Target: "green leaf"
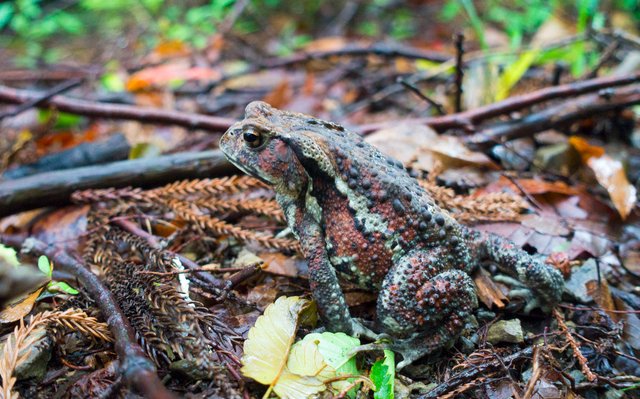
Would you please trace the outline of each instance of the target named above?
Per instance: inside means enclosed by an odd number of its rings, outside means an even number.
[[[59,281],[61,282],[57,282],[49,284],[47,288],[50,291],[58,291],[63,292],[67,294],[74,295],[76,295],[80,292],[65,282]]]
[[[2,30],[10,21],[14,13],[14,5],[9,2],[1,4],[0,5],[0,30]]]
[[[14,249],[0,244],[0,261],[1,261],[11,266],[16,267],[20,265],[20,263],[17,257],[16,251]]]
[[[51,278],[52,274],[52,268],[50,262],[46,256],[42,255],[41,255],[38,260],[38,266],[39,270],[50,278]]]
[[[530,67],[536,59],[540,51],[541,50],[535,48],[522,53],[516,61],[507,67],[499,79],[495,99],[497,102],[507,98],[512,87],[517,83]]]
[[[384,350],[384,359],[378,359],[371,368],[370,377],[376,387],[376,390],[374,394],[374,399],[394,399],[395,362],[395,357],[393,352],[389,350]]]
[[[152,143],[139,143],[132,147],[129,154],[129,159],[134,159],[147,158],[154,157],[160,155],[162,151],[156,144]]]
[[[77,115],[64,112],[58,112],[56,115],[56,122],[53,129],[70,129],[80,124],[83,119],[82,117]],[[52,112],[49,110],[40,110],[38,118],[40,123],[47,123],[52,116]]]
[[[360,345],[359,339],[350,336],[344,333],[334,333],[326,332],[318,335],[317,339],[319,340],[318,348],[327,363],[340,373],[345,374],[358,374],[357,366],[355,362],[355,357],[349,355],[352,350]]]
[[[106,73],[101,76],[100,81],[103,88],[108,91],[115,92],[121,92],[125,90],[125,83],[118,73],[112,72],[114,73]]]

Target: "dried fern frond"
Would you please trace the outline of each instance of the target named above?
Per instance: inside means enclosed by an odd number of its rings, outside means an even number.
[[[150,190],[147,193],[154,196],[160,196],[183,197],[193,195],[201,195],[204,193],[211,195],[227,194],[240,192],[258,188],[264,188],[267,186],[257,179],[247,176],[240,176],[234,175],[234,176],[210,179],[186,180],[175,182],[156,189]]]
[[[18,394],[11,391],[16,381],[13,373],[17,365],[28,357],[30,348],[34,345],[38,338],[33,333],[36,328],[54,323],[66,328],[84,333],[106,341],[112,341],[111,335],[107,325],[98,321],[94,318],[87,315],[84,311],[76,309],[70,309],[63,311],[46,311],[31,317],[29,324],[25,325],[23,318],[20,323],[5,341],[2,355],[0,359],[0,376],[2,380],[0,399],[18,399]]]
[[[257,199],[242,200],[234,199],[202,199],[194,201],[195,205],[200,208],[209,210],[214,213],[229,212],[244,212],[267,216],[271,217],[280,222],[284,222],[284,214],[275,200]]]
[[[125,187],[126,188],[115,189],[111,188],[103,189],[95,189],[79,191],[74,192],[71,197],[71,200],[76,203],[87,203],[104,202],[118,200],[122,200],[147,201],[144,190],[139,188]]]
[[[171,200],[166,203],[176,214],[177,217],[189,222],[193,223],[204,230],[209,231],[216,235],[228,235],[244,242],[253,241],[268,248],[292,250],[299,250],[299,243],[295,240],[278,238],[265,234],[261,234],[235,226],[217,218],[202,213],[193,203],[177,200]]]
[[[504,193],[491,193],[478,197],[456,195],[452,189],[440,186],[430,179],[429,181],[425,180],[419,180],[420,185],[423,187],[441,208],[449,210],[456,219],[462,222],[489,221],[515,221],[519,220],[522,213],[528,209],[528,205],[521,197]]]

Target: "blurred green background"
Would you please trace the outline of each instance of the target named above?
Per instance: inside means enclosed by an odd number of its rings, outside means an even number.
[[[541,26],[554,17],[565,25],[568,31],[577,34],[593,29],[619,28],[636,33],[640,24],[640,3],[636,0],[614,0],[608,1],[588,0],[566,1],[523,0],[508,1],[500,0],[396,1],[392,0],[348,1],[251,0],[245,3],[238,0],[190,1],[164,0],[57,0],[52,1],[18,0],[0,3],[0,51],[2,67],[32,67],[55,63],[102,63],[111,59],[132,59],[167,41],[179,41],[194,49],[204,49],[211,44],[211,39],[229,17],[232,23],[227,29],[233,34],[250,41],[252,37],[260,37],[267,55],[283,55],[292,52],[316,38],[334,35],[415,42],[424,47],[447,48],[453,31],[464,31],[472,48],[488,49],[498,46],[514,49],[528,43]]]

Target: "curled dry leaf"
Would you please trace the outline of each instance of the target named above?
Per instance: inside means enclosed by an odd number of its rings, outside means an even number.
[[[568,140],[580,154],[584,163],[593,171],[598,182],[601,185],[607,190],[614,205],[623,220],[628,216],[635,205],[636,201],[636,190],[634,186],[629,183],[625,171],[621,162],[612,158],[606,154],[603,148],[592,145],[582,138],[574,136]]]

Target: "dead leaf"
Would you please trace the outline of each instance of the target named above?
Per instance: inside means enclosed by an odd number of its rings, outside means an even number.
[[[279,252],[266,252],[257,254],[259,258],[263,260],[265,264],[264,271],[280,275],[292,277],[298,277],[303,263],[306,263],[302,259],[295,257],[287,256]]]
[[[636,350],[640,350],[640,317],[633,311],[635,310],[622,300],[617,297],[614,299],[617,310],[629,312],[622,314],[618,314],[619,318],[621,317],[624,321],[623,326],[623,336],[624,342],[628,344]]]
[[[437,139],[438,135],[434,130],[424,125],[407,122],[392,127],[379,130],[367,136],[364,141],[377,147],[381,152],[398,160],[405,164],[409,163],[412,160],[421,152],[420,148],[425,147]]]
[[[606,154],[604,148],[589,144],[584,138],[573,136],[569,138],[569,142],[580,154],[584,163],[593,171],[598,182],[602,186],[607,190],[612,201],[621,218],[625,220],[635,206],[636,200],[636,188],[629,183],[623,166],[621,162],[612,158]]]
[[[560,18],[556,15],[561,13],[554,13],[551,17],[547,19],[537,31],[531,41],[531,45],[539,46],[553,42],[558,40],[558,38],[567,37],[573,35],[575,32],[575,24],[572,22],[568,22]]]
[[[17,300],[7,305],[0,313],[0,324],[14,322],[28,315],[34,306],[37,299],[44,288],[43,286],[34,291],[21,297]]]
[[[623,220],[625,220],[635,206],[636,202],[636,189],[628,180],[621,162],[606,155],[597,158],[593,157],[588,160],[587,164],[594,172],[599,183],[607,190],[614,205]]]
[[[508,299],[492,279],[490,273],[483,268],[481,266],[476,273],[474,273],[473,277],[477,290],[478,299],[486,306],[491,309],[495,306],[499,309],[503,309],[508,301]]]
[[[431,143],[424,148],[425,149],[432,152],[443,164],[447,168],[460,167],[472,165],[494,170],[498,170],[501,168],[493,162],[490,158],[483,153],[469,150],[463,143],[461,139],[457,137],[440,135]]]
[[[594,280],[587,281],[586,284],[587,292],[600,307],[610,316],[613,321],[619,321],[619,315],[612,311],[616,310],[613,299],[608,286],[606,279],[602,278],[600,281]]]
[[[279,82],[263,99],[264,101],[277,108],[285,108],[288,103],[290,102],[293,95],[293,91],[288,80],[284,79]]]
[[[182,62],[175,62],[143,69],[131,75],[126,84],[126,89],[132,92],[146,90],[159,87],[164,87],[179,81],[201,80],[205,81],[219,79],[222,74],[217,70],[204,67],[194,67]]]

